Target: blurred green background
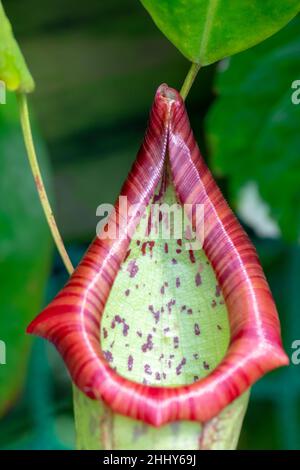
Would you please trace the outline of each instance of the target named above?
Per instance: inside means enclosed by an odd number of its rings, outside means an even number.
[[[72,0],[8,0],[3,2],[37,85],[30,101],[35,123],[35,137],[48,188],[54,202],[58,224],[75,265],[96,233],[96,208],[100,203],[114,201],[134,159],[145,130],[150,106],[157,86],[164,81],[179,89],[190,65],[158,30],[137,0],[82,1]],[[300,274],[300,106],[292,103],[292,82],[300,78],[300,21],[298,17],[283,30],[260,45],[201,71],[187,100],[187,106],[198,142],[223,191],[245,226],[257,248],[280,312],[285,349],[292,356],[292,342],[300,337],[300,305],[299,296]],[[52,246],[28,167],[21,136],[15,99],[10,95],[6,106],[0,106],[0,292],[1,298],[0,337],[7,345],[7,365],[0,365],[0,449],[61,449],[74,447],[71,386],[63,365],[54,348],[43,341],[27,338],[24,333],[26,325],[66,281],[66,273]],[[240,441],[241,449],[300,449],[300,365],[292,365],[270,374],[254,386]]]

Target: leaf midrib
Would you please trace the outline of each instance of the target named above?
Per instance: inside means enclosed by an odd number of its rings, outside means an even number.
[[[200,63],[203,62],[205,52],[207,48],[208,42],[209,44],[209,39],[212,28],[213,23],[216,12],[219,2],[219,0],[209,0],[206,12],[206,16],[204,25],[203,32],[200,43],[199,52],[199,59]]]

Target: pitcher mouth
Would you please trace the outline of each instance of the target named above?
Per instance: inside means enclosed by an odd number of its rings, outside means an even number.
[[[129,380],[119,375],[112,369],[101,351],[100,330],[103,311],[115,278],[125,257],[130,240],[125,234],[117,240],[96,238],[66,285],[50,304],[28,327],[28,332],[44,337],[53,342],[63,357],[75,384],[90,398],[102,400],[115,412],[157,426],[182,419],[204,422],[216,415],[268,371],[288,363],[288,359],[281,346],[280,329],[276,308],[253,246],[227,204],[206,166],[193,137],[183,101],[177,91],[162,84],[156,94],[145,139],[132,170],[121,192],[132,205],[141,202],[148,204],[161,177],[167,153],[176,193],[182,204],[199,202],[205,205],[205,237],[203,249],[215,272],[225,300],[229,316],[231,340],[227,353],[219,365],[207,376],[189,385],[174,387],[150,386]],[[172,102],[176,102],[168,119],[169,107]]]

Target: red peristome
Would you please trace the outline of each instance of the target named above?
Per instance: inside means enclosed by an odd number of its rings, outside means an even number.
[[[129,248],[130,239],[121,223],[118,240],[96,238],[66,285],[50,304],[28,327],[28,332],[44,337],[53,342],[63,357],[76,385],[91,398],[104,400],[113,411],[155,426],[178,420],[195,420],[203,422],[212,418],[267,372],[277,367],[288,364],[288,359],[282,348],[280,336],[280,326],[275,304],[253,246],[227,204],[204,162],[194,138],[182,99],[176,90],[162,85],[158,88],[150,116],[149,125],[142,145],[132,169],[120,194],[127,197],[128,209],[134,204],[145,206],[150,202],[162,174],[167,154],[177,195],[182,204],[204,204],[205,235],[203,248],[214,269],[225,299],[229,315],[231,339],[227,354],[214,371],[206,377],[190,385],[179,387],[154,387],[132,382],[118,375],[110,367],[103,355],[100,345],[100,327],[101,317],[114,280]],[[137,210],[128,221],[128,226],[132,231],[137,226],[140,216]],[[118,226],[118,203],[112,217]],[[188,215],[192,220],[193,214],[191,210]]]

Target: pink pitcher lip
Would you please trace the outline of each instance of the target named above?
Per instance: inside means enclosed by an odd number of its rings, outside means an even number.
[[[102,354],[100,343],[100,331],[101,317],[114,280],[125,257],[130,240],[122,233],[118,240],[96,238],[65,286],[55,298],[29,326],[27,331],[51,340],[63,357],[74,382],[87,396],[104,401],[114,412],[158,426],[177,420],[193,420],[203,422],[211,419],[267,372],[277,367],[288,364],[289,360],[282,348],[278,315],[272,296],[253,246],[223,197],[204,162],[193,136],[182,98],[177,91],[164,84],[158,88],[150,115],[149,125],[142,145],[132,169],[120,194],[126,196],[129,204],[148,204],[161,177],[167,153],[177,195],[182,204],[204,203],[205,229],[204,250],[213,267],[222,290],[228,311],[231,337],[227,353],[218,366],[206,377],[190,385],[175,387],[149,386],[131,381],[118,375],[109,365]],[[133,218],[127,222],[136,228],[138,221]]]

